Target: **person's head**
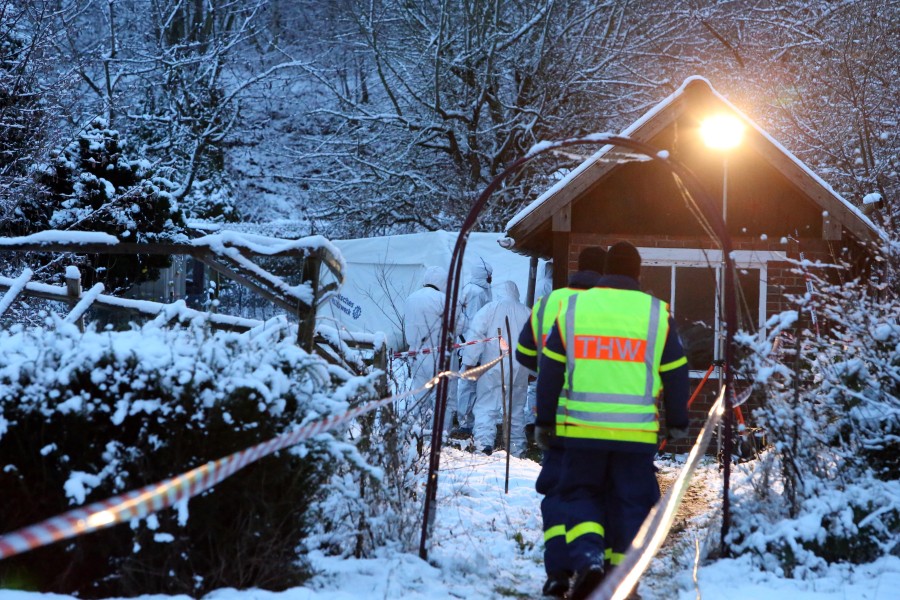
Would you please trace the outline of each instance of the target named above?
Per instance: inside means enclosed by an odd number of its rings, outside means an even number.
[[[600,274],[604,274],[604,266],[607,253],[602,247],[596,246],[592,246],[583,249],[579,255],[578,260],[578,271],[592,271]]]
[[[639,281],[641,266],[641,258],[637,248],[627,241],[621,241],[610,247],[607,253],[605,263],[605,275],[625,275]]]
[[[509,299],[517,301],[520,301],[520,293],[517,285],[512,281],[507,280],[499,283],[496,287],[496,293],[497,299]]]
[[[493,269],[491,265],[482,258],[479,257],[476,261],[471,271],[471,281],[479,285],[488,286],[492,283],[492,273]]]
[[[437,266],[428,266],[423,275],[422,286],[431,286],[440,291],[444,291],[446,284],[448,274],[446,270]]]

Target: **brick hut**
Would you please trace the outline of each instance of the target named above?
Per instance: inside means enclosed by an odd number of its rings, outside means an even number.
[[[877,229],[868,218],[720,94],[703,78],[691,77],[681,87],[621,133],[667,152],[694,172],[709,194],[720,201],[735,252],[739,328],[765,333],[767,318],[791,307],[788,297],[806,292],[806,281],[793,262],[802,259],[830,264],[848,263],[858,273],[869,263],[869,242],[877,240]],[[670,302],[688,355],[694,386],[722,353],[716,342],[724,328],[718,316],[717,286],[722,270],[722,254],[689,209],[667,168],[608,146],[599,150],[510,220],[506,227],[513,251],[554,262],[554,287],[564,285],[570,271],[576,270],[578,252],[588,245],[609,246],[619,240],[629,240],[639,248],[643,261],[641,289]],[[699,130],[706,118],[730,114],[743,128],[741,144],[727,151],[708,148]],[[692,420],[702,424],[718,385],[716,368],[701,397],[692,408]],[[856,275],[831,269],[822,275],[830,279]]]

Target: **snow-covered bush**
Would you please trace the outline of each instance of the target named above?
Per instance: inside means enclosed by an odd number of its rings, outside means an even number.
[[[85,334],[51,316],[48,329],[15,328],[0,335],[0,532],[16,530],[75,507],[160,481],[308,423],[346,410],[352,398],[374,396],[374,377],[355,377],[298,348],[290,339],[280,340],[265,332],[212,333],[200,324],[166,330],[151,325],[122,332],[88,330]],[[322,485],[342,462],[363,463],[355,448],[344,440],[346,431],[328,432],[250,465],[198,497],[154,515],[0,561],[0,584],[80,595],[84,597],[128,596],[151,593],[181,593],[197,597],[219,587],[260,587],[278,590],[301,583],[308,571],[297,550],[312,527],[310,507],[323,498]]]
[[[305,547],[340,556],[371,557],[378,549],[387,545],[403,551],[410,551],[418,546],[423,507],[425,474],[428,464],[425,432],[431,432],[432,412],[417,409],[422,403],[403,395],[409,391],[408,372],[390,371],[389,391],[401,399],[362,417],[350,432],[366,465],[341,464],[337,466],[335,473],[327,485],[328,500],[316,506],[319,512],[315,532],[306,540]]]
[[[732,547],[737,553],[753,552],[764,558],[761,564],[801,576],[815,573],[818,567],[830,562],[868,562],[887,553],[900,553],[900,290],[896,285],[900,271],[900,246],[888,244],[869,282],[852,281],[835,287],[817,279],[815,295],[797,299],[800,311],[786,312],[768,323],[772,334],[767,342],[759,345],[749,335],[741,340],[749,354],[745,373],[767,389],[767,403],[753,415],[765,429],[775,451],[765,454],[743,493],[737,493]],[[772,354],[772,341],[794,327],[794,342]],[[796,326],[806,324],[811,309],[816,311],[821,331]]]
[[[125,140],[102,119],[97,118],[87,125],[71,143],[54,153],[49,162],[37,171],[36,178],[46,191],[18,207],[14,233],[24,234],[51,229],[107,232],[127,242],[180,241],[184,240],[184,224],[180,210],[172,195],[175,185],[154,168],[147,160],[130,158]],[[86,285],[102,281],[109,293],[124,290],[136,283],[157,279],[159,268],[169,266],[171,261],[165,256],[138,255],[122,256],[100,255],[85,259]]]

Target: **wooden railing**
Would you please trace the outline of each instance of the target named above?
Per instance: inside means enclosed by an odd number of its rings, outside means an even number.
[[[85,232],[44,232],[35,235],[16,238],[0,238],[0,251],[18,252],[135,255],[184,255],[193,257],[220,275],[252,291],[297,320],[297,344],[309,352],[316,352],[329,360],[360,371],[360,365],[346,359],[347,348],[355,348],[370,358],[374,367],[386,369],[386,350],[367,342],[359,342],[350,337],[334,346],[335,336],[330,340],[316,333],[316,309],[340,288],[344,277],[342,263],[338,256],[329,250],[330,245],[323,238],[307,238],[303,240],[286,240],[234,234],[218,234],[203,236],[185,243],[145,243],[123,242],[108,234]],[[96,284],[84,292],[78,271],[70,268],[66,270],[66,286],[57,286],[31,281],[34,272],[27,268],[16,278],[0,277],[0,317],[20,295],[65,302],[69,305],[69,312],[63,320],[83,326],[84,315],[93,306],[158,318],[187,320],[200,317],[216,328],[237,331],[246,331],[262,325],[264,321],[189,308],[183,300],[167,303],[130,299],[103,294],[103,284]],[[292,285],[253,262],[260,257],[277,257],[296,258],[301,284]]]
[[[270,238],[265,241],[257,237],[249,240],[236,235],[213,235],[200,237],[187,243],[145,243],[123,242],[107,234],[82,232],[76,237],[70,232],[58,232],[58,239],[54,240],[53,232],[43,232],[39,235],[16,238],[0,238],[0,250],[20,252],[135,255],[189,255],[221,275],[251,290],[299,320],[298,345],[311,352],[315,325],[315,307],[341,286],[343,274],[338,258],[328,250],[326,245]],[[301,280],[308,283],[311,288],[311,303],[282,279],[258,267],[251,259],[261,256],[297,257],[302,275]],[[320,283],[323,263],[335,280],[325,286]]]

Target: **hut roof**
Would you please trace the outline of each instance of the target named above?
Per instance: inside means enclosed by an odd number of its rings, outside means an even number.
[[[826,182],[758,125],[715,90],[706,78],[695,76],[689,78],[674,92],[620,133],[636,140],[649,143],[656,135],[674,123],[686,110],[699,104],[715,106],[716,110],[731,112],[744,123],[750,133],[747,142],[773,167],[832,218],[859,240],[886,239],[885,234],[855,206],[838,193]],[[620,165],[608,156],[615,147],[607,144],[588,158],[513,217],[506,225],[507,235],[516,241],[512,249],[527,252],[526,240],[539,230],[546,229],[554,213],[573,202]]]

